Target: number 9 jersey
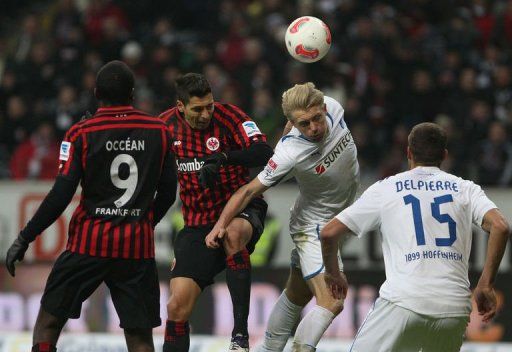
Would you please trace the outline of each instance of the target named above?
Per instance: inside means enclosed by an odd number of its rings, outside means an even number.
[[[355,203],[340,213],[337,218],[346,225],[358,236],[379,229],[382,235],[382,247],[386,271],[386,280],[379,291],[381,297],[399,306],[413,311],[419,314],[442,317],[454,317],[470,315],[471,309],[468,273],[468,264],[472,241],[472,223],[480,227],[487,211],[496,208],[479,186],[471,182],[442,171],[436,167],[419,166],[413,169],[382,180],[369,187]]]
[[[165,162],[174,168],[174,159],[169,148],[170,138],[165,124],[159,119],[137,110],[130,106],[118,106],[98,109],[95,115],[74,125],[67,133],[61,145],[60,154],[59,176],[75,180],[81,179],[82,192],[80,202],[74,213],[70,223],[67,249],[73,252],[95,256],[118,258],[154,258],[153,231],[153,212],[152,205]]]

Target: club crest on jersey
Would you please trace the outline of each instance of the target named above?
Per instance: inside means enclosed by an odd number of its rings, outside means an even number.
[[[70,155],[70,151],[71,143],[69,142],[64,141],[61,143],[60,150],[59,160],[66,161],[68,160]]]
[[[220,143],[218,139],[215,137],[210,137],[206,142],[206,146],[208,149],[212,151],[216,151],[220,147]]]
[[[248,137],[251,137],[257,135],[261,135],[261,132],[254,121],[246,121],[242,123],[242,127],[243,127],[245,132]]]

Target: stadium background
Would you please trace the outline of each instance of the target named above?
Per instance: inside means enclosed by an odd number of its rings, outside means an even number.
[[[443,168],[484,185],[508,218],[512,220],[512,147],[509,128],[512,121],[512,1],[405,0],[393,1],[352,0],[165,0],[148,1],[68,0],[0,0],[0,258],[4,258],[6,249],[48,190],[56,171],[59,142],[66,130],[86,112],[97,109],[92,90],[97,69],[111,59],[123,59],[136,72],[135,107],[157,114],[174,102],[173,80],[178,74],[192,71],[203,72],[211,83],[216,100],[235,103],[248,112],[274,145],[285,122],[280,109],[280,94],[294,84],[309,81],[344,104],[347,121],[358,147],[364,185],[407,168],[404,153],[408,128],[421,121],[434,121],[443,125],[450,135],[450,156]],[[54,257],[63,247],[71,208],[66,214],[34,244],[13,281],[2,266],[0,270],[0,351],[21,351],[29,340],[41,292]],[[285,281],[291,243],[287,233],[288,209],[297,191],[292,183],[278,187],[268,196],[272,218],[258,258],[254,258],[255,268],[250,327],[255,344],[262,335],[268,314]],[[326,334],[328,339],[319,349],[344,350],[373,301],[384,275],[377,235],[348,243],[344,255],[352,290],[344,312]],[[107,335],[86,335],[90,351],[122,351],[123,341],[104,289],[99,290],[84,309],[82,319],[68,324],[67,333],[80,333],[76,340],[65,340],[64,351],[72,351],[84,333],[114,333]],[[322,18],[331,28],[334,43],[328,55],[318,63],[307,65],[292,61],[283,45],[284,30],[292,19],[305,14]],[[490,324],[483,326],[475,314],[467,334],[470,341],[512,341],[512,254],[507,250],[498,280],[502,300],[500,315]],[[191,321],[194,335],[229,336],[231,323],[229,297],[220,275],[219,283],[204,293]],[[162,283],[162,303],[166,299],[173,231],[180,226],[179,212],[172,210],[158,229],[158,258]],[[472,284],[481,269],[485,252],[485,236],[476,229],[471,260]],[[195,350],[224,350],[228,340],[206,339]],[[466,351],[511,351],[511,346],[466,344]]]

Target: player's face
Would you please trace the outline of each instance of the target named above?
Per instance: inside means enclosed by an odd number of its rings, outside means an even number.
[[[212,118],[213,113],[214,109],[214,104],[213,95],[210,93],[202,97],[191,97],[189,101],[186,105],[179,101],[177,105],[179,110],[183,113],[184,117],[191,127],[195,129],[206,129],[209,125]]]
[[[322,141],[324,137],[327,130],[326,111],[325,104],[322,105],[314,106],[306,110],[296,110],[292,112],[293,119],[292,124],[309,140],[314,142],[318,142]]]

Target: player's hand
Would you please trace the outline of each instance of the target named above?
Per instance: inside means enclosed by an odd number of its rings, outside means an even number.
[[[224,153],[218,153],[212,155],[206,159],[200,171],[199,180],[200,184],[205,188],[213,189],[215,186],[219,176],[219,170],[222,165],[227,161],[227,155]]]
[[[7,269],[11,276],[15,277],[15,261],[22,261],[24,257],[25,253],[29,246],[29,242],[24,239],[19,235],[18,236],[7,251],[6,260],[5,264],[6,264]]]
[[[487,286],[477,286],[474,291],[473,295],[476,302],[479,314],[484,322],[490,321],[494,316],[496,314],[497,306],[496,294],[495,293],[494,288]]]
[[[227,232],[225,228],[218,226],[214,226],[214,227],[206,237],[205,242],[208,248],[219,248],[222,241],[222,240]]]
[[[338,299],[345,299],[348,289],[348,282],[346,277],[344,273],[339,271],[335,271],[337,272],[331,273],[325,272],[324,277],[327,286],[330,291],[333,298]]]

